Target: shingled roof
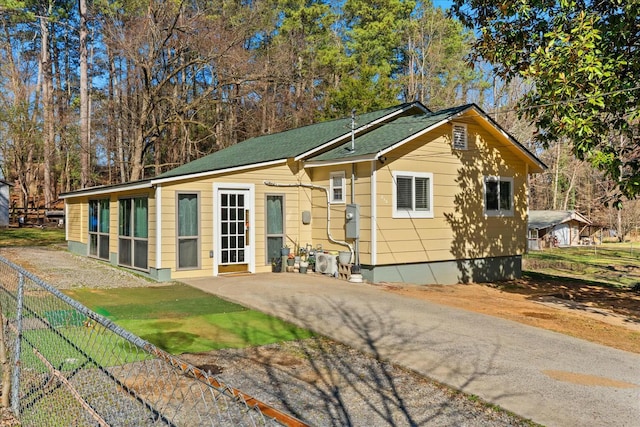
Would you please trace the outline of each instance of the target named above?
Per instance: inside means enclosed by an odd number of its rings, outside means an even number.
[[[529,213],[528,228],[533,229],[542,229],[551,227],[574,220],[584,224],[590,225],[591,221],[576,211],[570,210],[531,210]]]
[[[399,117],[391,121],[385,123],[369,132],[357,137],[357,141],[354,145],[354,151],[351,150],[351,144],[350,140],[337,147],[326,152],[308,159],[308,161],[313,162],[329,161],[363,156],[374,155],[407,139],[457,115],[472,107],[473,103],[461,106],[439,111]]]
[[[296,157],[336,140],[349,137],[351,132],[351,117],[318,123],[278,133],[255,137],[236,144],[171,170],[154,178],[160,180],[167,178],[189,175],[261,164]],[[357,116],[357,124],[356,133],[361,132],[369,126],[383,118],[408,111],[419,112],[429,111],[419,103],[408,103],[364,114]]]
[[[339,163],[361,161],[376,158],[418,135],[428,131],[470,111],[475,111],[477,120],[483,120],[511,142],[511,147],[530,160],[536,169],[542,170],[547,167],[523,146],[506,132],[474,103],[432,112],[419,102],[413,102],[358,115],[355,121],[355,148],[351,151],[352,119],[348,117],[309,125],[278,133],[254,137],[178,167],[150,179],[124,184],[80,190],[60,195],[64,197],[80,194],[104,193],[112,189],[146,187],[167,181],[212,173],[235,171],[274,164],[292,159],[305,161],[310,167],[334,162]]]

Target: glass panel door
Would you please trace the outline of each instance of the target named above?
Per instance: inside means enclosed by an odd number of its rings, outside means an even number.
[[[220,190],[219,195],[218,202],[220,230],[220,241],[219,245],[220,251],[220,264],[225,265],[244,264],[248,264],[248,254],[247,249],[248,243],[248,192],[240,190]]]
[[[268,265],[272,260],[280,258],[281,250],[285,243],[284,234],[284,195],[266,195],[266,233],[267,239],[266,264]]]

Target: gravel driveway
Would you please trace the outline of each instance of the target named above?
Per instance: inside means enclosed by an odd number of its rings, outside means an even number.
[[[243,350],[222,350],[199,354],[185,354],[180,357],[195,365],[216,372],[223,382],[298,418],[312,425],[323,426],[423,426],[517,426],[532,425],[526,421],[413,373],[324,338],[317,338],[296,342],[278,344]],[[0,248],[0,255],[20,265],[59,289],[78,287],[101,288],[155,286],[159,284],[98,261],[74,255],[64,250],[43,248]]]

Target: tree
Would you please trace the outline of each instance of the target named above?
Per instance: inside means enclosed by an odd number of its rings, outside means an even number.
[[[468,101],[468,93],[473,90],[482,90],[484,86],[480,73],[467,64],[466,57],[470,51],[473,38],[471,33],[465,31],[460,22],[446,16],[446,12],[439,8],[434,8],[430,1],[419,1],[411,17],[407,28],[403,35],[403,71],[399,79],[402,83],[404,99],[408,101],[418,100],[433,110],[437,110]]]
[[[388,106],[397,102],[402,89],[397,79],[402,70],[403,56],[403,34],[407,28],[416,3],[412,0],[346,0],[343,7],[342,37],[345,41],[345,51],[337,65],[339,77],[329,95],[330,101],[328,115],[343,116],[350,114],[352,109],[367,111]]]
[[[546,146],[565,137],[570,142],[572,152],[579,160],[586,160],[618,183],[618,195],[633,197],[640,192],[640,113],[637,100],[640,92],[640,36],[638,29],[640,0],[524,0],[516,2],[505,2],[501,0],[455,0],[451,11],[465,24],[477,32],[478,38],[474,46],[474,59],[493,63],[495,75],[508,81],[518,76],[533,83],[534,89],[522,97],[519,104],[519,113],[534,122],[538,130],[535,139]]]
[[[81,172],[81,176],[80,180],[81,188],[88,187],[90,180],[90,140],[89,117],[89,94],[88,83],[89,79],[88,72],[88,50],[87,41],[88,35],[87,12],[87,4],[86,0],[78,0],[78,6],[80,23],[79,24],[79,49],[80,65],[79,69],[80,75],[80,111],[79,118],[80,122]]]

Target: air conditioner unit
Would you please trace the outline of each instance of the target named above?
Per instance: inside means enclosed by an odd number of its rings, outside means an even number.
[[[323,253],[320,253],[316,255],[315,271],[324,274],[335,276],[337,273],[338,266],[337,265],[337,256]]]

